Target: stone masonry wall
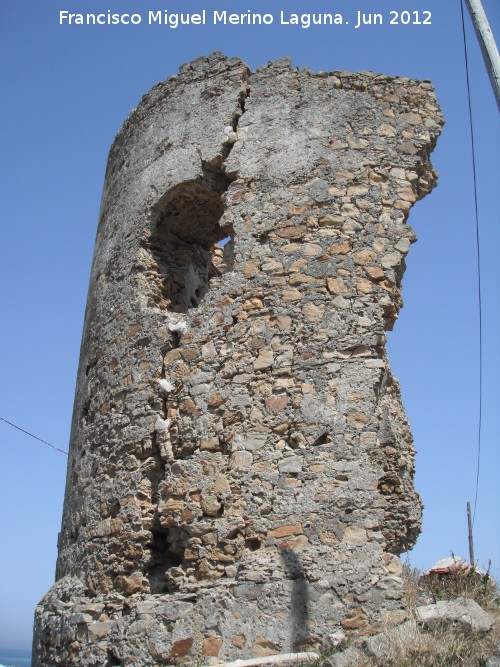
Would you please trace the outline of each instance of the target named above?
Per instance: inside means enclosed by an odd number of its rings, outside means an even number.
[[[399,553],[413,545],[420,529],[421,502],[414,490],[412,438],[385,352],[386,332],[398,317],[404,258],[416,236],[406,222],[411,206],[432,189],[436,180],[429,159],[443,121],[429,83],[365,73],[297,71],[285,58],[251,73],[243,62],[216,53],[181,67],[180,74],[152,88],[128,118],[110,150],[88,300],[77,387],[56,582],[36,609],[33,665],[37,667],[118,665],[144,667],[238,658],[317,647],[334,630],[369,633],[402,617]]]

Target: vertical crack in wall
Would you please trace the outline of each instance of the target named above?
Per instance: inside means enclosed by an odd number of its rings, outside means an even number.
[[[151,272],[149,277],[153,285],[150,305],[178,313],[185,313],[191,308],[196,308],[208,290],[210,279],[222,273],[224,269],[232,269],[232,254],[226,250],[220,258],[218,242],[229,237],[234,243],[234,231],[231,226],[220,226],[225,208],[224,196],[238,174],[226,172],[226,161],[237,139],[238,122],[245,110],[245,102],[249,95],[249,88],[241,92],[230,125],[225,128],[226,139],[219,154],[209,161],[201,159],[201,175],[197,178],[178,184],[165,193],[151,210],[151,236],[145,244],[153,256],[156,266],[156,272]]]
[[[198,307],[209,288],[209,281],[234,267],[234,229],[220,224],[226,207],[225,194],[238,174],[226,172],[226,162],[237,139],[238,122],[245,111],[245,103],[250,93],[249,72],[246,80],[247,88],[241,91],[229,126],[225,128],[226,140],[222,145],[220,154],[210,161],[201,160],[202,174],[196,179],[178,184],[164,194],[151,211],[151,235],[148,245],[157,267],[157,274],[153,278],[156,287],[155,304],[171,313],[186,314],[189,309]],[[151,526],[151,539],[148,545],[150,556],[146,572],[152,594],[164,592],[175,586],[175,580],[168,572],[183,563],[186,535],[181,527],[164,527],[161,523],[159,511],[161,483],[165,476],[167,462],[194,452],[196,442],[186,448],[176,432],[175,416],[177,403],[174,392],[163,392],[161,416],[152,435],[152,463],[147,471],[151,486],[151,502],[154,508]],[[179,347],[183,328],[173,331],[166,352]],[[168,381],[164,361],[160,380]],[[223,249],[217,243],[230,237]]]

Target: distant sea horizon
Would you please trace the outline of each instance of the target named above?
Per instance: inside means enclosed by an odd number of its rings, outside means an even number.
[[[31,667],[31,649],[26,650],[6,649],[0,648],[0,667]]]

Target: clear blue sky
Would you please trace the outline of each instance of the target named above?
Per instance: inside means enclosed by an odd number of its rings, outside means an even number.
[[[410,222],[420,238],[408,257],[403,293],[405,306],[390,338],[389,351],[395,375],[399,378],[418,453],[416,483],[425,503],[424,531],[411,556],[412,565],[425,568],[451,552],[467,556],[466,500],[474,500],[477,450],[479,349],[476,247],[471,159],[459,0],[268,0],[0,0],[1,130],[1,277],[0,414],[62,448],[67,448],[84,310],[107,151],[120,125],[142,95],[186,61],[217,49],[243,59],[253,68],[283,55],[291,55],[294,65],[319,70],[363,70],[433,80],[447,122],[432,161],[441,174],[437,189],[411,211]],[[0,423],[0,648],[30,646],[33,607],[52,584],[65,481],[66,457]],[[476,138],[483,294],[484,382],[482,461],[475,531],[476,557],[483,566],[491,557],[496,575],[500,575],[500,443],[498,422],[500,402],[499,292],[500,202],[499,115],[470,22],[467,18]],[[178,29],[156,26],[59,27],[57,11],[95,12],[108,10],[123,12],[220,10],[273,12],[343,12],[352,25],[304,29],[276,24],[267,27],[203,26]],[[432,10],[432,26],[388,26],[390,10]],[[385,25],[354,30],[355,11],[384,13]],[[498,41],[500,34],[500,6],[497,0],[482,0]]]

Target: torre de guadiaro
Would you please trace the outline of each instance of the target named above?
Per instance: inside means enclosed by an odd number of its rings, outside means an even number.
[[[326,637],[340,630],[349,637],[372,633],[402,620],[401,554],[414,544],[421,526],[421,502],[413,486],[414,454],[411,435],[385,349],[386,335],[397,319],[405,258],[416,235],[406,223],[412,205],[432,190],[437,179],[428,158],[444,123],[430,83],[370,73],[322,72],[295,69],[285,57],[251,72],[245,63],[217,52],[182,66],[179,74],[155,86],[131,113],[111,146],[101,205],[78,374],[56,581],[36,609],[33,666],[38,667],[160,667],[179,664],[199,665],[285,653],[320,651]]]

